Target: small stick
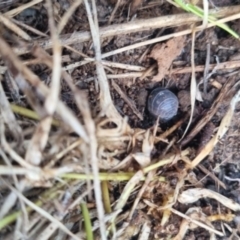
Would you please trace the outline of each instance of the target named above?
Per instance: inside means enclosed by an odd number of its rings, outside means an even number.
[[[41,2],[43,2],[43,0],[34,0],[30,2],[25,4],[21,4],[20,6],[9,11],[3,14],[7,17],[13,17],[17,15],[21,12],[28,8],[33,6]]]
[[[209,70],[224,70],[231,69],[240,68],[240,60],[236,61],[231,61],[225,62],[214,64],[210,64],[209,66]],[[168,74],[169,75],[178,74],[182,74],[191,72],[191,67],[186,67],[184,68],[179,68],[171,69]],[[205,66],[204,65],[200,65],[195,67],[195,72],[203,72],[205,68]]]
[[[220,236],[223,236],[223,233],[208,226],[203,223],[192,218],[176,210],[177,209],[170,208],[171,211],[175,214],[195,224],[198,226],[203,228]]]
[[[181,14],[171,15],[144,20],[140,20],[132,22],[121,24],[110,25],[110,26],[99,29],[99,32],[101,39],[104,38],[126,34],[131,33],[143,31],[151,29],[153,30],[155,29],[167,27],[173,27],[201,21],[199,17],[189,14]],[[210,14],[214,14],[218,17],[224,17],[230,15],[232,16],[222,19],[217,22],[225,22],[232,21],[239,18],[240,5],[236,5],[238,6],[220,8],[219,10],[213,10],[209,11]],[[61,38],[62,45],[72,45],[70,44],[85,42],[91,40],[91,35],[89,31],[82,32],[78,32],[71,34],[62,35]],[[186,35],[191,33],[191,29],[189,30],[182,31],[179,33],[172,34],[162,37],[150,40],[154,42],[142,42],[140,46],[138,44],[130,45],[134,48],[147,45],[158,42],[163,41],[176,36]],[[14,52],[19,55],[27,53],[31,50],[31,45],[27,45],[24,47],[18,47],[14,48]],[[51,49],[53,44],[50,38],[36,42],[45,49]],[[211,27],[215,24],[208,24],[207,27]],[[202,28],[200,26],[199,32]]]
[[[230,79],[228,79],[222,89],[218,96],[214,102],[212,106],[205,114],[198,123],[196,123],[194,127],[181,142],[181,146],[184,146],[196,136],[210,120],[216,112],[217,111],[219,106],[223,99],[227,94],[231,86],[231,82]]]
[[[28,25],[24,24],[24,23],[19,21],[15,19],[11,19],[12,22],[15,23],[23,28],[25,28],[27,30],[32,32],[37,35],[44,37],[48,37],[48,35]]]
[[[143,120],[143,116],[142,115],[138,110],[132,100],[127,96],[126,95],[122,90],[117,84],[115,81],[112,81],[112,85],[114,88],[123,99],[129,106],[137,117],[141,120]]]
[[[31,41],[32,39],[29,35],[20,28],[8,18],[5,16],[4,15],[0,14],[0,22],[1,22],[9,29],[14,32],[14,33],[22,38],[27,41]]]
[[[207,43],[207,47],[206,58],[205,64],[204,75],[204,81],[203,79],[204,87],[204,94],[207,94],[207,82],[208,78],[207,77],[209,69],[210,57],[210,43]]]
[[[113,10],[109,19],[108,24],[112,24],[111,23],[113,19],[115,14],[119,7],[121,2],[121,0],[117,0],[117,2]]]

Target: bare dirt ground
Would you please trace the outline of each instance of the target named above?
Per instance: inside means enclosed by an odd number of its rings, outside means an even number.
[[[14,0],[0,2],[0,71],[1,75],[0,96],[0,205],[0,239],[187,239],[240,239],[240,128],[239,117],[240,41],[218,27],[195,29],[203,23],[201,19],[176,7],[171,1],[139,0],[108,0],[84,1],[63,0],[45,1],[26,1]],[[179,97],[179,109],[177,115],[167,122],[159,122],[147,110],[147,100],[154,87],[168,88]],[[209,1],[210,12],[222,19],[237,16],[226,23],[240,35],[240,0]],[[194,1],[202,8],[202,1]]]

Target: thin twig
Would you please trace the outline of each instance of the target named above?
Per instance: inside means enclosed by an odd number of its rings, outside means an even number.
[[[35,34],[43,37],[48,37],[48,35],[40,31],[39,30],[32,27],[28,25],[24,24],[24,23],[12,18],[11,21],[20,26],[23,28],[27,29],[26,30],[30,31]]]
[[[206,59],[205,63],[204,76],[203,82],[204,88],[204,94],[207,94],[207,77],[209,69],[210,59],[210,43],[207,43]]]
[[[184,13],[184,14],[169,15],[167,16],[142,20],[120,24],[113,25],[106,27],[100,28],[99,32],[101,39],[125,34],[143,31],[151,29],[153,30],[158,28],[171,27],[188,24],[201,21],[199,17],[189,14]],[[225,22],[232,21],[240,17],[240,5],[236,5],[238,6],[220,8],[216,10],[209,11],[209,14],[214,14],[218,17],[224,17],[230,15],[232,16],[217,21],[220,22]],[[75,43],[79,43],[88,41],[92,38],[90,32],[87,31],[83,32],[76,32],[73,34],[62,35],[61,39],[62,45],[70,45]],[[27,53],[30,51],[31,45],[27,45],[23,48],[18,47],[14,48],[14,52],[19,55]],[[39,45],[46,49],[52,48],[52,43],[51,39],[44,39],[46,40],[37,41]],[[147,42],[141,45],[134,45],[133,49],[137,47],[143,46],[162,41],[166,40],[175,36],[173,33],[163,39],[159,38],[152,42]],[[179,36],[190,34],[192,30],[186,30],[177,34],[176,36]],[[208,24],[207,26],[208,28],[214,26],[214,24]],[[198,31],[203,29],[201,26]]]
[[[89,5],[88,4],[86,0],[85,3],[88,16],[91,31],[95,50],[96,66],[97,73],[100,89],[100,100],[101,108],[104,114],[105,114],[109,117],[112,117],[121,120],[122,118],[117,111],[113,103],[111,98],[109,85],[103,65],[101,61],[102,61],[102,57],[100,43],[100,38],[99,33],[98,26],[94,25],[94,23],[93,18],[91,14]]]
[[[29,8],[43,1],[44,0],[34,0],[30,2],[25,4],[21,4],[20,6],[9,11],[3,14],[6,16],[9,17],[13,17],[17,15],[21,12],[28,8]]]
[[[113,20],[114,16],[120,5],[121,1],[122,0],[117,0],[117,3],[116,3],[114,8],[109,19],[108,24],[112,24],[111,23]]]
[[[128,105],[132,110],[137,117],[141,120],[143,120],[143,116],[142,115],[138,110],[135,105],[133,101],[127,96],[126,95],[122,90],[117,84],[117,83],[114,82],[116,81],[112,81],[112,85],[114,88],[123,99]]]
[[[25,66],[16,56],[13,52],[10,46],[0,37],[0,52],[3,58],[6,59],[11,62],[18,71],[21,72],[31,85],[37,87],[37,92],[41,94],[42,96],[46,96],[49,92],[49,89],[42,82],[37,75],[36,75]],[[79,121],[75,116],[72,111],[68,108],[59,100],[57,106],[57,111],[58,113],[66,123],[84,139],[84,141],[88,142],[88,137],[85,130]]]
[[[2,22],[6,27],[12,31],[17,35],[18,35],[24,39],[24,40],[31,41],[32,39],[29,35],[20,28],[8,18],[0,13],[0,22]]]
[[[196,100],[197,84],[196,80],[195,67],[195,57],[194,59],[195,53],[194,55],[195,47],[195,38],[196,32],[194,27],[192,30],[192,38],[191,55],[191,68],[192,66],[191,81],[190,91],[191,101],[191,111],[190,118],[188,122],[188,124],[180,140],[178,141],[181,141],[184,137],[188,130],[192,122],[195,106]]]
[[[60,34],[66,25],[68,21],[72,16],[75,11],[80,5],[82,2],[82,0],[75,0],[71,6],[66,12],[61,19],[60,23],[59,21],[58,30],[58,34]]]
[[[114,107],[110,95],[109,87],[106,75],[103,66],[101,62],[101,53],[100,40],[98,24],[97,19],[97,13],[96,8],[95,1],[92,1],[93,14],[91,13],[90,6],[88,0],[84,0],[85,6],[87,13],[91,31],[92,35],[93,44],[94,44],[96,63],[96,67],[100,89],[100,101],[102,109],[106,109],[108,106],[106,105],[112,105],[111,111]],[[101,239],[105,240],[107,239],[106,234],[106,227],[104,221],[104,210],[102,200],[101,187],[99,179],[99,172],[97,159],[95,154],[91,156],[92,169],[94,176],[94,187],[96,202],[101,234]],[[91,143],[92,151],[93,154],[97,147],[96,142],[93,142],[93,147]],[[91,129],[91,133],[92,131],[94,129]]]
[[[2,179],[2,180],[9,188],[12,191],[26,204],[33,209],[46,218],[53,223],[55,223],[59,228],[60,229],[65,232],[69,235],[74,239],[77,240],[81,240],[81,239],[71,232],[64,224],[59,221],[49,213],[29,200],[21,193],[13,187],[8,184],[7,182]]]
[[[223,236],[223,233],[219,231],[212,228],[211,228],[203,223],[192,218],[176,210],[177,209],[170,208],[171,211],[175,214],[195,224],[198,226],[203,228],[220,236]]]
[[[190,34],[192,33],[192,29],[189,29],[175,33],[156,38],[142,42],[134,44],[121,48],[112,51],[107,53],[103,54],[102,55],[103,58],[118,54],[126,51],[138,48],[155,43],[160,42],[167,40],[171,38],[177,37]],[[240,18],[240,14],[237,14],[217,21],[216,22],[220,23],[224,23],[230,21]],[[195,30],[197,32],[202,30],[203,28],[201,25],[200,27],[196,27]],[[215,24],[209,23],[207,26],[207,28],[209,28],[215,26]]]
[[[237,61],[230,61],[214,64],[209,64],[209,70],[215,70],[213,71],[220,70],[224,70],[240,68],[240,62],[239,60]],[[191,71],[191,67],[185,67],[183,68],[175,68],[170,70],[169,73],[170,74],[179,74],[190,73]],[[200,65],[195,67],[195,72],[203,72],[205,68],[205,65]]]

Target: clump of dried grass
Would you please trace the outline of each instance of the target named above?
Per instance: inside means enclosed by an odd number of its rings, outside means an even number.
[[[126,50],[170,38],[178,35],[167,36],[107,54],[101,54],[100,36],[113,29],[99,30],[95,0],[90,6],[87,0],[75,2],[56,27],[51,0],[46,0],[51,38],[52,57],[39,45],[32,47],[31,52],[39,64],[45,64],[52,72],[51,83],[48,88],[33,71],[32,72],[16,54],[30,51],[24,47],[15,52],[4,39],[0,36],[0,52],[4,65],[17,89],[22,91],[33,111],[10,104],[0,82],[0,155],[1,163],[0,168],[2,197],[0,215],[0,227],[2,234],[11,239],[20,239],[26,237],[30,239],[86,239],[106,239],[110,236],[114,239],[127,239],[139,233],[139,239],[149,239],[151,231],[169,236],[176,235],[175,239],[181,239],[188,229],[193,229],[199,226],[208,230],[214,238],[215,234],[222,236],[222,233],[214,229],[209,219],[202,213],[201,209],[191,209],[185,214],[179,212],[173,207],[176,202],[191,203],[192,195],[186,191],[181,193],[185,186],[185,180],[195,184],[187,171],[197,166],[212,149],[218,140],[225,134],[231,120],[232,114],[239,97],[237,94],[233,100],[229,112],[224,119],[218,132],[200,153],[194,159],[194,151],[188,148],[180,151],[175,149],[176,138],[168,138],[182,123],[184,119],[162,134],[157,124],[148,130],[130,128],[126,118],[121,117],[115,108],[111,98],[107,76],[103,67],[102,58]],[[72,78],[61,66],[62,47],[60,34],[71,14],[80,4],[84,4],[88,17],[95,53],[95,57],[85,61],[94,61],[100,88],[99,98],[101,109],[99,116],[93,119],[86,95],[76,87]],[[26,40],[30,40],[27,34],[13,23],[10,18],[24,9],[42,1],[38,0],[7,12],[0,19],[6,26]],[[81,119],[59,99],[61,81],[65,81],[71,91],[83,119]],[[173,229],[166,228],[172,212],[193,223],[189,226],[184,221]],[[161,156],[153,159],[152,152],[156,144],[161,141],[169,143]],[[201,191],[201,197],[219,198],[220,196],[208,191]],[[239,209],[239,205],[226,201],[225,206],[235,211]],[[129,23],[126,32],[138,30],[135,23]],[[155,227],[161,230],[154,229],[149,214],[160,222]],[[181,160],[185,165],[184,169],[177,168],[177,163]],[[114,193],[120,188],[119,198],[115,199]],[[173,177],[177,183],[172,184],[168,177]],[[136,65],[129,69],[144,70]],[[143,22],[139,23],[138,28],[144,30]],[[192,32],[187,30],[178,34],[183,35]],[[91,39],[89,34],[84,41]],[[128,67],[119,64],[118,67]],[[196,133],[201,128],[196,128]],[[161,196],[160,200],[155,196]]]

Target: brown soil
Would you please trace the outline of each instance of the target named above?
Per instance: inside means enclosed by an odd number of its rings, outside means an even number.
[[[205,93],[202,83],[199,88],[203,101],[196,100],[192,122],[184,139],[188,139],[190,131],[194,130],[198,122],[205,117],[207,113],[212,111],[213,103],[229,81],[228,91],[221,100],[216,112],[197,132],[196,136],[182,145],[182,141],[177,142],[183,135],[187,126],[191,112],[190,93],[191,71],[186,71],[191,65],[191,51],[192,41],[191,34],[174,38],[174,42],[169,40],[132,49],[110,56],[104,59],[109,62],[142,67],[144,71],[139,70],[135,71],[105,65],[105,69],[110,85],[110,92],[115,107],[122,117],[128,117],[128,123],[132,129],[153,129],[156,119],[150,115],[146,107],[146,103],[151,90],[158,86],[171,89],[179,98],[179,112],[172,120],[159,124],[158,134],[163,133],[183,119],[183,123],[164,141],[156,143],[151,154],[152,159],[163,157],[165,152],[178,152],[190,146],[193,152],[189,159],[193,160],[202,150],[217,131],[220,124],[227,111],[231,100],[239,88],[239,65],[230,69],[225,68],[214,70],[208,81]],[[240,204],[239,190],[240,168],[240,125],[239,121],[240,105],[238,104],[228,130],[224,137],[218,142],[213,151],[202,161],[201,165],[207,172],[198,167],[191,170],[202,188],[213,190]],[[151,231],[149,239],[166,239],[169,235],[173,238],[178,234],[183,218],[172,213],[166,224],[161,227],[162,211],[153,206],[160,206],[164,203],[169,187],[174,190],[179,180],[181,171],[187,166],[181,159],[175,164],[163,167],[158,173],[167,178],[169,184],[151,182],[146,189],[130,223],[132,230],[118,239],[138,239],[140,230],[145,222],[149,222]],[[158,1],[141,1],[133,0],[132,6],[128,1],[121,1],[114,15],[112,14],[117,1],[98,0],[97,4],[98,20],[100,28],[115,24],[122,24],[141,19],[145,19],[175,14],[183,12],[169,3]],[[194,54],[195,67],[205,65],[207,54],[210,58],[208,64],[226,63],[240,60],[240,42],[218,27],[213,27],[196,34]],[[206,216],[221,214],[226,215],[231,211],[235,216],[234,220],[228,222],[223,220],[212,222],[213,228],[225,234],[221,237],[217,235],[216,239],[240,239],[238,229],[240,222],[236,220],[238,214],[210,198],[203,198],[192,204],[183,204],[177,201],[172,207],[185,214],[190,207],[200,207]],[[99,93],[100,89],[97,78],[95,63],[91,62],[72,69],[69,72],[78,89],[86,94],[91,110],[92,118],[99,122],[101,109]],[[102,54],[143,41],[188,29],[188,25],[183,26],[152,29],[102,38],[101,43]],[[90,40],[71,44],[71,48],[63,47],[63,67],[67,67],[75,62],[83,61],[87,58],[95,58],[94,43]],[[40,2],[32,12],[23,12],[15,17],[15,19],[49,35],[49,30],[46,26],[47,9]],[[89,31],[89,26],[86,10],[83,6],[79,7],[71,17],[60,36],[82,31]],[[2,83],[9,102],[15,103],[23,107],[30,108],[29,101],[23,96],[23,92],[13,86],[8,73],[3,73],[2,78]],[[80,120],[83,117],[75,102],[73,94],[68,84],[62,80],[60,97]],[[30,46],[2,24],[0,31],[3,38],[14,49]],[[46,85],[50,86],[52,72],[42,62],[28,66]],[[54,20],[58,22],[69,7],[74,1],[68,0],[54,1]],[[206,229],[198,227],[189,230],[183,239],[210,239],[210,234]],[[124,187],[121,183],[111,183],[111,202],[117,201]],[[3,14],[29,1],[14,0],[10,3],[0,4],[0,9]],[[223,0],[221,1],[211,1],[217,7],[239,5],[239,1]],[[138,193],[133,191],[122,211],[129,211]],[[26,30],[35,43],[48,39]],[[236,20],[229,23],[230,27],[240,34],[240,20]],[[34,59],[30,51],[18,57],[23,61]],[[2,239],[12,232],[14,227],[10,226],[1,231]],[[142,167],[135,162],[127,165],[128,170],[138,170]],[[198,84],[204,77],[203,71],[198,71],[195,76]],[[183,189],[198,186],[187,180]],[[129,153],[127,151],[117,156],[118,160],[123,160]],[[178,68],[186,69],[185,73],[177,74],[173,72]],[[138,152],[142,145],[137,145],[130,152]],[[170,151],[166,150],[168,145],[174,139],[173,146]],[[17,115],[18,121],[27,121],[24,117]],[[206,53],[208,44],[210,44],[210,53]],[[225,184],[226,188],[219,186],[220,181]],[[89,197],[89,206],[94,204]],[[1,67],[6,65],[1,59]],[[16,204],[12,210],[20,207]],[[154,205],[146,204],[147,200]],[[3,192],[3,200],[7,194]],[[121,222],[119,228],[125,223]],[[46,50],[51,54],[51,49]],[[78,154],[72,153],[77,158]]]

